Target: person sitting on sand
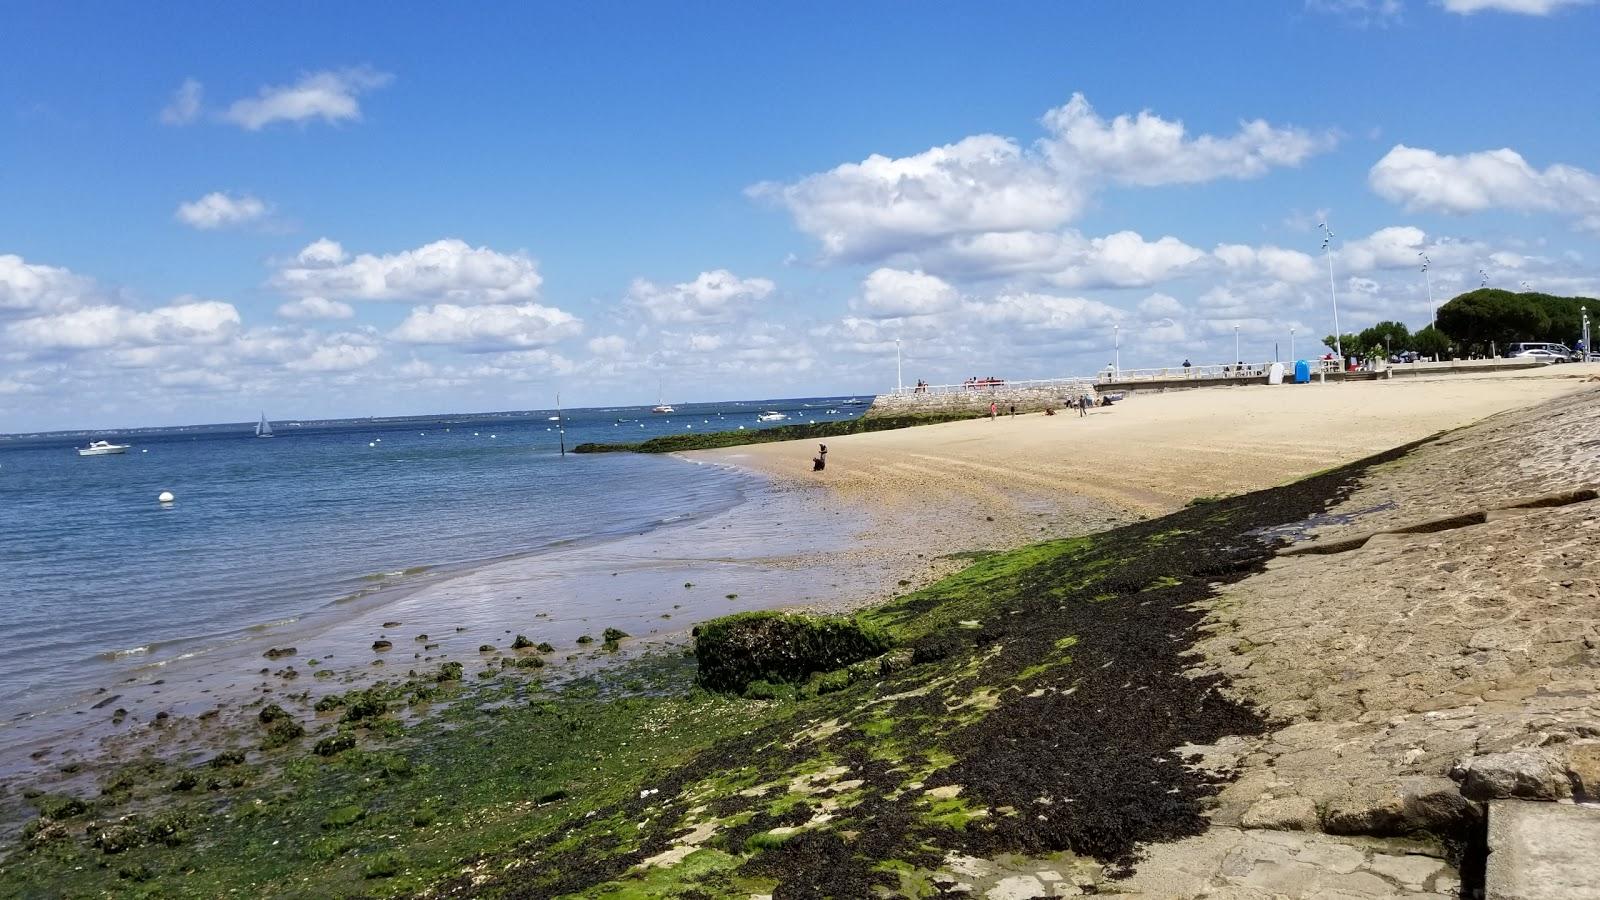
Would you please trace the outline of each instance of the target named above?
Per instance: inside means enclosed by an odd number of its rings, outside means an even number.
[[[819,454],[813,460],[813,471],[825,471],[826,462],[827,448],[825,444],[819,444]]]

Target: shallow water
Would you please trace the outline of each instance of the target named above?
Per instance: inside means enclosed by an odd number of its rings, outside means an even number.
[[[269,638],[331,628],[490,562],[566,547],[591,548],[677,522],[702,520],[735,505],[754,482],[748,475],[665,457],[618,454],[560,457],[553,411],[276,425],[277,437],[257,441],[245,425],[11,438],[0,440],[0,662],[9,676],[0,685],[0,728],[82,703],[93,691],[180,660],[213,656]],[[584,441],[634,440],[695,429],[755,428],[755,414],[771,408],[791,412],[791,420],[848,418],[862,411],[822,399],[685,406],[674,416],[654,416],[640,408],[568,411],[564,436],[568,447]],[[126,455],[79,459],[71,449],[93,437],[133,444]],[[614,597],[573,596],[561,602],[572,620],[586,604],[616,604]],[[155,502],[165,489],[177,495],[171,505]],[[454,605],[463,620],[471,603]]]

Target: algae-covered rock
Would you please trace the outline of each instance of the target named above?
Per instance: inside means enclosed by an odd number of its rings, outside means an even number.
[[[534,643],[523,634],[517,634],[511,645],[513,649],[520,650],[534,647]]]
[[[829,672],[881,654],[890,648],[891,640],[886,633],[846,616],[813,616],[767,612],[745,612],[702,623],[693,630],[699,682],[710,690],[739,693],[753,681],[800,683],[814,672]]]
[[[314,746],[313,751],[317,756],[330,757],[355,747],[356,741],[352,735],[341,733],[322,738]]]

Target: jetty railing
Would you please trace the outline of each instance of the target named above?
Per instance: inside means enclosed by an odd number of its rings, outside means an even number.
[[[987,379],[957,384],[904,386],[892,393],[904,395],[919,394],[951,394],[996,393],[1016,390],[1071,388],[1092,384],[1095,378],[1087,377],[1023,380]]]
[[[955,384],[905,386],[890,393],[906,395],[911,394],[940,395],[947,394],[996,393],[1008,391],[1036,389],[1069,389],[1085,385],[1154,381],[1196,381],[1239,378],[1265,378],[1273,363],[1269,361],[1257,363],[1198,365],[1116,370],[1106,369],[1089,376],[1026,380],[984,379]],[[1313,375],[1339,372],[1338,360],[1308,359]],[[1287,377],[1292,377],[1293,361],[1284,362]]]
[[[1097,373],[1094,380],[1099,384],[1130,382],[1157,381],[1188,381],[1241,378],[1262,378],[1267,376],[1273,362],[1179,366],[1155,368],[1112,370],[1108,368]],[[1314,359],[1309,361],[1312,375],[1339,372],[1338,360]],[[1293,361],[1284,363],[1286,376],[1292,377]]]

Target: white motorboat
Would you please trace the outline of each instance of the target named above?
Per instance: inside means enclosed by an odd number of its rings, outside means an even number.
[[[669,414],[677,412],[673,406],[666,404],[661,404],[652,408],[651,412],[658,414]]]
[[[782,412],[776,411],[768,411],[757,416],[758,422],[772,422],[785,420],[789,417]]]
[[[263,412],[261,417],[256,427],[255,434],[256,438],[269,438],[273,437],[273,432],[270,423],[267,421]]]
[[[76,448],[79,456],[92,456],[124,454],[131,445],[114,444],[104,440],[97,440],[82,448]]]

